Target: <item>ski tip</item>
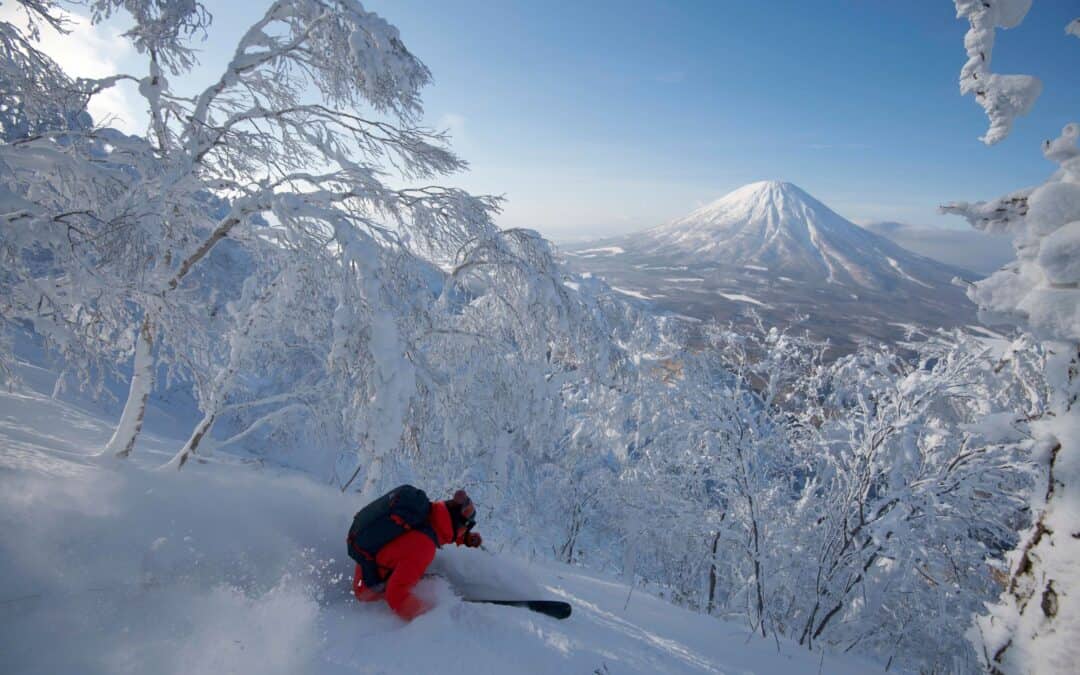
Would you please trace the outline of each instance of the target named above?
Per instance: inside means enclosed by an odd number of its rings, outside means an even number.
[[[572,613],[572,607],[569,603],[561,601],[541,600],[490,600],[466,599],[465,602],[474,602],[526,608],[532,611],[560,620],[562,620],[570,617]]]
[[[561,620],[569,618],[572,613],[572,607],[569,603],[561,602],[551,602],[548,611],[542,612],[549,616]]]

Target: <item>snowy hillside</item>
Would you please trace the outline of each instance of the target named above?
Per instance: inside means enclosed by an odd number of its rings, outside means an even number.
[[[0,230],[0,673],[656,673],[1071,672],[1077,660],[1080,452],[1080,124],[1068,124],[1041,152],[1056,168],[1045,183],[979,202],[956,201],[940,207],[987,233],[1011,233],[1017,258],[981,282],[953,284],[959,272],[859,228],[793,184],[756,182],[665,226],[560,252],[529,223],[505,228],[504,198],[461,190],[468,166],[422,99],[433,74],[392,22],[353,0],[278,0],[235,8],[222,32],[201,0],[17,0],[0,15]],[[1000,141],[1042,88],[1035,77],[991,72],[994,28],[1017,26],[1031,2],[955,0],[956,15],[970,21],[960,91],[975,94],[992,121],[986,142]],[[131,56],[85,77],[54,60],[52,39],[79,24]],[[364,562],[366,587],[386,578],[385,602],[357,603],[347,551]],[[131,94],[143,121],[132,135],[112,126],[116,92]],[[563,621],[490,602],[505,596],[561,603]],[[468,27],[430,22],[451,50],[469,50]],[[529,158],[511,136],[497,134],[509,169]],[[577,181],[574,165],[555,152],[545,174]],[[438,502],[392,490],[404,482],[423,487]],[[608,144],[575,135],[574,153]],[[634,184],[654,199],[661,175]],[[430,2],[403,25],[430,21]],[[910,154],[939,166],[926,147]],[[984,179],[958,183],[978,194]],[[602,185],[580,180],[582,195]]]
[[[78,673],[507,673],[864,673],[879,667],[852,657],[806,651],[791,643],[753,639],[745,625],[727,623],[685,610],[604,576],[552,562],[530,564],[512,557],[462,549],[443,550],[435,566],[469,571],[526,570],[550,596],[573,603],[574,616],[560,622],[522,609],[463,603],[441,577],[424,580],[419,591],[438,604],[433,611],[406,625],[382,603],[361,606],[349,593],[352,563],[344,557],[344,537],[358,498],[292,473],[222,458],[179,473],[149,470],[166,459],[178,440],[145,434],[141,465],[101,465],[89,455],[109,438],[109,423],[28,388],[0,397],[0,672],[29,674]],[[47,385],[48,373],[34,369],[26,380]]]
[[[711,318],[730,319],[751,308],[775,325],[789,325],[805,314],[807,327],[816,335],[847,347],[866,339],[896,340],[910,324],[925,327],[957,327],[975,323],[974,307],[951,281],[957,277],[971,277],[970,273],[918,255],[843,218],[797,186],[780,181],[762,181],[744,186],[666,225],[623,237],[566,248],[573,266],[605,277],[617,290],[678,314],[703,320]]]

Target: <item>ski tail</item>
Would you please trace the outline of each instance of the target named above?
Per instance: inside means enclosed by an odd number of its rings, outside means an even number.
[[[465,599],[466,602],[481,603],[526,608],[534,612],[540,613],[560,620],[568,618],[572,612],[572,607],[568,602],[545,600],[481,600]]]

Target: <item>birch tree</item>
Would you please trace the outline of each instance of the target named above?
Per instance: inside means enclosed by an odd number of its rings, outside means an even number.
[[[124,10],[135,22],[126,35],[149,60],[147,76],[118,75],[95,83],[97,90],[129,78],[137,81],[148,108],[153,171],[139,174],[122,189],[127,201],[146,205],[137,222],[114,223],[115,236],[104,253],[141,274],[127,297],[135,305],[134,376],[120,423],[104,451],[126,457],[134,446],[154,378],[154,346],[183,327],[168,324],[168,304],[178,302],[194,271],[223,239],[248,237],[269,213],[292,240],[304,239],[350,251],[353,266],[375,261],[374,248],[395,240],[435,254],[447,255],[467,239],[491,229],[489,215],[496,201],[433,185],[411,188],[391,188],[390,177],[425,180],[463,168],[465,163],[446,148],[444,135],[417,125],[422,112],[419,91],[431,79],[428,69],[406,49],[394,27],[353,0],[280,0],[245,32],[219,78],[207,88],[188,97],[172,89],[168,75],[184,72],[195,63],[191,40],[208,27],[209,16],[198,3],[117,2],[103,1],[90,4],[95,21]],[[61,136],[49,133],[18,145],[23,153],[53,150]],[[211,214],[200,201],[203,194],[221,197],[230,206],[223,214]],[[379,277],[394,270],[369,270],[365,293],[378,297]],[[146,251],[131,251],[124,241],[145,241]],[[95,200],[83,207],[96,219],[100,204]],[[393,330],[378,333],[394,343]],[[390,346],[379,357],[398,349]]]

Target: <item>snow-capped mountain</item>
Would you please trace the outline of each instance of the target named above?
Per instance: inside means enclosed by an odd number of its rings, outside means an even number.
[[[656,253],[681,256],[685,259],[745,266],[755,265],[777,271],[793,278],[873,289],[888,289],[896,286],[914,284],[924,287],[949,283],[956,271],[912,253],[848,221],[793,184],[776,181],[762,181],[744,186],[680,219],[642,233],[638,239]]]
[[[794,184],[776,181],[762,181],[744,186],[672,222],[631,235],[566,248],[571,265],[603,276],[616,290],[693,319],[731,318],[752,307],[774,325],[788,323],[803,315],[810,331],[845,346],[864,338],[894,339],[911,323],[927,328],[975,323],[975,309],[951,280],[971,274],[912,252],[845,219]]]

